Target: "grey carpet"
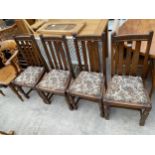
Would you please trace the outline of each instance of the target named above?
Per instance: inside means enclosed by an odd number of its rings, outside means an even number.
[[[52,104],[48,105],[44,104],[38,95],[34,91],[31,95],[31,98],[22,103],[9,89],[3,90],[7,96],[5,97],[0,96],[0,130],[6,131],[11,130],[15,130],[16,134],[76,134],[155,134],[155,119],[154,115],[155,111],[154,105],[144,127],[139,127],[138,122],[140,117],[139,112],[130,110],[122,109],[111,109],[111,115],[110,120],[106,120],[99,116],[99,109],[97,104],[92,102],[81,100],[79,105],[79,109],[76,111],[70,111],[63,97],[54,96]],[[153,97],[154,102],[155,97]]]

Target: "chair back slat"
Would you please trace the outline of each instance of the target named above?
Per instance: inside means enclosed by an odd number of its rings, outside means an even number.
[[[82,70],[82,61],[81,63],[82,59],[81,61],[80,51],[78,43],[78,41],[74,39],[74,42],[76,53],[77,58],[80,71]],[[75,39],[76,36],[77,35],[73,36]]]
[[[72,75],[74,76],[72,67],[71,62],[70,54],[68,48],[67,41],[65,37],[65,36],[60,37],[56,37],[46,36],[41,35],[40,37],[44,48],[45,50],[46,55],[48,59],[50,68],[48,69],[52,70],[50,69],[55,69],[70,70]]]
[[[123,68],[123,62],[124,48],[124,43],[123,42],[119,42],[121,43],[117,46],[119,46],[118,49],[119,49],[118,56],[118,74],[122,74]],[[117,65],[117,64],[116,63],[116,65]]]
[[[74,40],[74,44],[75,46],[78,63],[80,71],[84,70],[88,71],[97,72],[102,72],[102,68],[105,74],[105,59],[106,59],[105,54],[106,51],[105,50],[106,48],[104,47],[105,41],[105,34],[102,34],[102,36],[77,36],[75,33],[73,36]],[[102,58],[101,56],[102,54]],[[103,58],[104,60],[102,60]]]
[[[119,58],[118,60],[119,56],[119,51],[118,53],[119,49],[119,46],[118,46],[114,44],[112,46],[111,62],[111,68],[112,66],[111,71],[111,72],[113,76],[116,72],[117,73],[118,62]]]
[[[89,50],[87,51],[89,51],[90,65],[90,71],[98,72],[101,71],[100,68],[100,61],[98,47],[98,42],[96,41],[90,42],[92,41],[88,41],[87,44]]]
[[[65,52],[63,47],[61,43],[59,41],[59,48],[61,52],[61,55],[60,56],[63,63],[62,63],[65,70],[67,70],[67,64]]]
[[[128,44],[127,48],[126,52],[127,51],[126,55],[127,53],[126,60],[126,64],[125,62],[126,70],[126,75],[129,75],[130,71],[131,58],[132,50],[132,46],[129,42],[129,46]]]
[[[149,53],[151,45],[153,34],[152,30],[151,32],[147,34],[133,35],[116,36],[115,32],[112,36],[112,42],[111,47],[112,51],[111,56],[111,72],[112,76],[115,74],[127,75],[131,75],[135,76],[139,74],[138,69],[140,68],[139,65],[139,58],[141,53],[142,45],[144,45],[144,41],[146,44],[146,50],[142,52],[146,53],[144,54],[144,58],[142,64],[141,71],[141,75],[143,79],[147,76],[146,75],[148,69],[148,65]]]
[[[62,64],[63,62],[61,60],[61,56],[62,52],[61,54],[62,51],[60,49],[60,44],[62,44],[57,41],[53,41],[55,49],[56,49],[56,53],[55,51],[58,62],[59,66],[59,69],[63,69],[63,65]]]
[[[42,42],[43,43],[43,46],[49,63],[52,69],[55,66],[53,65],[52,59],[50,58],[50,52],[49,52],[48,45],[50,45],[50,41],[47,42],[45,43]],[[45,44],[48,44],[48,45]],[[50,46],[49,47],[50,47]],[[53,52],[52,53],[53,53]]]
[[[130,71],[132,75],[136,75],[137,71],[137,70],[139,59],[140,50],[141,46],[141,41],[136,41],[136,44],[135,51],[133,51],[132,62],[131,63],[131,67]]]
[[[48,45],[50,49],[53,60],[54,64],[55,64],[55,68],[57,69],[58,68],[58,64],[56,58],[53,47],[51,41],[47,41]],[[51,61],[50,56],[48,52],[50,52],[46,49],[47,52],[47,54],[50,64],[52,64],[52,59]],[[45,46],[45,48],[48,48],[46,46]],[[53,66],[54,66],[54,65],[50,65]]]
[[[86,70],[88,70],[88,62],[86,50],[86,42],[85,41],[81,41],[82,49],[83,56],[84,60],[84,65],[85,63]]]
[[[44,59],[41,54],[40,50],[33,35],[29,35],[31,36],[15,36],[14,38],[17,44],[20,54],[22,54],[23,58],[25,59],[27,64],[31,66],[44,66],[47,70],[47,65]]]

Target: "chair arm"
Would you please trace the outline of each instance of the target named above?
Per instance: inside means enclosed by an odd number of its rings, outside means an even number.
[[[16,50],[12,56],[6,61],[5,65],[7,65],[13,62],[11,61],[17,56],[18,52],[18,50]]]

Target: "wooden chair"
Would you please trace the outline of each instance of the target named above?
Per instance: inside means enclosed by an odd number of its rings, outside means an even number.
[[[45,50],[49,66],[48,72],[47,72],[37,86],[37,88],[38,92],[44,101],[44,102],[49,104],[51,101],[51,96],[52,98],[53,94],[64,95],[66,99],[68,105],[71,110],[73,109],[73,107],[70,103],[69,105],[68,97],[66,93],[66,91],[70,82],[70,81],[73,76],[73,70],[71,64],[71,60],[68,48],[66,38],[65,40],[65,36],[60,37],[56,37],[44,36],[41,35],[40,37]]]
[[[110,107],[118,107],[139,110],[141,115],[140,121],[139,123],[141,126],[145,124],[145,121],[151,109],[151,102],[148,94],[144,86],[145,79],[147,74],[149,53],[152,40],[153,32],[148,33],[150,34],[136,35],[132,35],[116,36],[116,34],[112,34],[112,42],[111,46],[112,50],[111,55],[111,80],[108,86],[107,90],[103,99],[104,104],[104,108],[105,118],[109,120],[109,115]],[[140,52],[141,46],[145,44],[144,43],[148,46],[146,46],[146,51],[144,56],[143,67],[138,68],[139,62]],[[124,53],[124,46],[126,46],[127,50],[125,56]],[[133,45],[134,43],[135,45],[135,50],[132,49]]]
[[[28,65],[28,67],[20,73],[17,77],[13,82],[14,86],[27,98],[29,98],[29,95],[32,90],[34,90],[36,85],[40,80],[47,69],[47,66],[45,61],[40,52],[39,48],[33,35],[29,35],[31,36],[16,36],[15,39],[16,42],[18,47],[19,51],[22,55]],[[22,87],[26,87],[30,89],[26,92],[24,91]]]
[[[19,93],[17,89],[15,89],[14,84],[13,86],[12,82],[16,77],[18,75],[19,69],[17,58],[17,56],[18,52],[16,48],[16,44],[15,41],[11,40],[8,40],[1,42],[0,47],[0,52],[3,52],[5,50],[9,50],[11,53],[12,54],[10,58],[8,59],[6,59],[3,53],[0,53],[2,58],[3,64],[4,65],[0,70],[0,86],[5,87],[9,86],[14,93],[19,97],[19,99],[23,101],[22,97]],[[0,92],[4,97],[4,94],[1,90]]]
[[[77,58],[80,72],[79,73],[77,77],[73,80],[67,92],[68,92],[69,98],[71,103],[74,107],[74,110],[78,108],[77,104],[79,100],[80,99],[84,99],[92,101],[99,103],[100,110],[100,114],[103,118],[104,114],[102,100],[106,84],[106,51],[105,38],[105,34],[102,34],[104,35],[98,37],[96,36],[78,36],[74,35],[74,46],[75,44]]]

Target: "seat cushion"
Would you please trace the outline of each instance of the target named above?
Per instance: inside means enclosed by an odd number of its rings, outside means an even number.
[[[101,84],[103,76],[101,73],[92,72],[82,71],[78,76],[72,83],[69,88],[69,92],[74,94],[78,94],[92,96],[97,96],[97,97],[101,95]]]
[[[36,85],[34,84],[36,84],[43,73],[44,72],[44,68],[42,67],[30,66],[26,68],[14,81],[15,84],[23,86],[28,86],[32,87]]]
[[[108,87],[107,91],[105,95],[105,99],[107,99],[117,101],[128,102],[133,103],[137,103],[144,104],[148,102],[148,98],[143,85],[143,81],[142,81],[141,77],[129,76],[120,76],[116,75],[114,76],[113,76],[111,81]]]
[[[69,77],[70,73],[69,71],[60,70],[56,70],[54,69],[52,70],[48,73],[45,74],[43,78],[37,86],[38,88],[51,91],[58,90],[64,90],[66,87],[67,81]]]

